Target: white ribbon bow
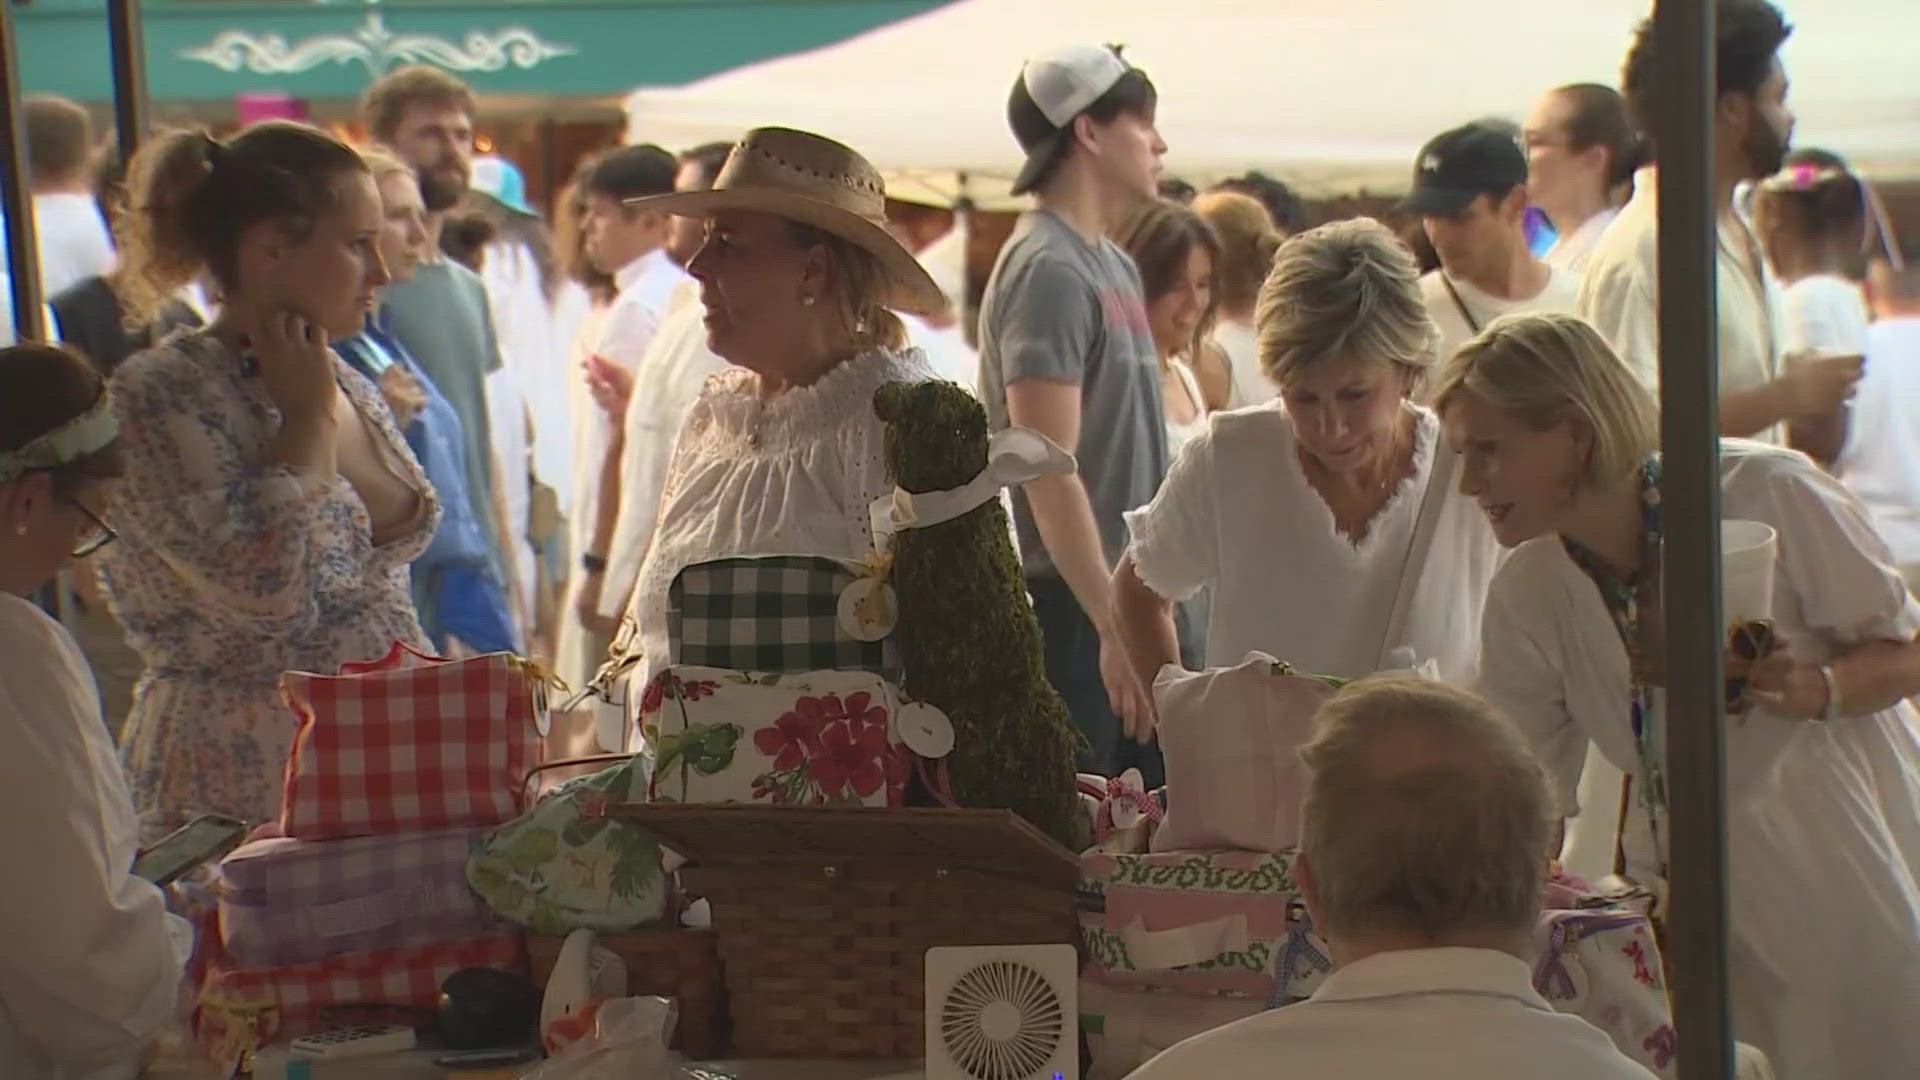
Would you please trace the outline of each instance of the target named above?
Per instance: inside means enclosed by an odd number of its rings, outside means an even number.
[[[1078,470],[1074,456],[1039,432],[1023,427],[1010,427],[994,433],[989,442],[987,466],[973,480],[958,488],[911,494],[896,486],[892,494],[875,500],[870,507],[872,529],[878,546],[883,548],[885,539],[903,530],[934,525],[953,520],[998,497],[1000,490],[1051,475],[1069,475]]]

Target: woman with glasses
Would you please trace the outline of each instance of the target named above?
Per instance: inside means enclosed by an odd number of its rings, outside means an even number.
[[[0,860],[21,884],[0,890],[0,925],[16,930],[0,954],[0,1077],[135,1076],[147,1044],[170,1019],[190,937],[183,922],[168,915],[159,889],[129,874],[138,846],[135,813],[106,728],[87,661],[63,628],[27,599],[70,563],[98,551],[116,538],[101,514],[124,467],[103,379],[80,357],[52,345],[26,345],[0,350],[0,761],[6,762],[7,782],[0,785]]]
[[[333,352],[329,343],[361,332],[389,276],[379,252],[384,207],[374,177],[354,149],[309,126],[271,121],[222,142],[197,131],[176,131],[150,140],[135,158],[121,252],[134,310],[145,312],[192,277],[208,274],[224,297],[219,316],[204,330],[178,334],[126,361],[113,376],[114,411],[124,439],[127,475],[107,517],[124,535],[104,554],[104,579],[114,609],[146,666],[121,743],[146,841],[156,840],[198,813],[214,812],[256,823],[276,816],[293,730],[277,684],[284,671],[335,672],[345,663],[379,658],[398,640],[428,650],[411,596],[409,568],[428,546],[440,517],[439,502],[376,386]]]

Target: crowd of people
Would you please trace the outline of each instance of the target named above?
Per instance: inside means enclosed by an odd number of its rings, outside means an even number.
[[[1440,1075],[1644,1076],[1583,1022],[1550,1016],[1524,965],[1547,860],[1660,886],[1667,868],[1664,672],[1660,671],[1657,212],[1657,27],[1637,27],[1616,88],[1582,84],[1546,90],[1521,127],[1480,119],[1436,135],[1413,159],[1404,235],[1366,217],[1308,227],[1299,204],[1258,173],[1200,192],[1163,177],[1157,86],[1114,47],[1062,46],[1026,63],[1005,106],[1030,209],[1000,251],[971,326],[963,287],[928,268],[937,238],[889,207],[881,171],[828,136],[772,127],[680,153],[630,144],[582,161],[547,226],[510,162],[474,155],[474,94],[445,71],[403,67],[365,93],[362,147],[294,122],[156,135],[96,209],[85,110],[37,99],[27,111],[55,344],[23,343],[0,355],[0,744],[19,766],[6,798],[5,853],[39,882],[0,901],[0,919],[45,928],[0,962],[0,1071],[9,1076],[113,1075],[168,1019],[188,946],[159,892],[127,875],[135,851],[203,812],[271,820],[290,738],[277,677],[381,656],[395,640],[437,653],[532,651],[599,697],[554,724],[552,754],[641,749],[632,710],[670,655],[668,596],[683,569],[715,559],[786,551],[863,561],[875,553],[871,504],[891,491],[873,393],[888,382],[948,378],[976,392],[994,427],[1025,426],[1074,451],[1079,469],[1027,483],[1009,504],[1048,675],[1080,731],[1082,771],[1162,782],[1153,687],[1166,666],[1228,667],[1256,651],[1357,683],[1327,706],[1310,747],[1299,882],[1340,968],[1314,998],[1178,1046],[1141,1075],[1253,1075],[1303,1060],[1348,1077],[1399,1075],[1413,1057]],[[1716,0],[1721,470],[1726,515],[1772,526],[1779,550],[1772,653],[1736,660],[1751,686],[1728,737],[1733,1021],[1785,1080],[1911,1076],[1920,1066],[1920,1037],[1901,1015],[1920,986],[1920,602],[1920,448],[1907,417],[1920,395],[1920,281],[1866,181],[1830,154],[1791,151],[1782,15],[1764,0]],[[88,556],[74,577],[82,648],[30,598]],[[115,656],[138,685],[103,700]],[[169,898],[181,912],[206,903],[189,881]]]

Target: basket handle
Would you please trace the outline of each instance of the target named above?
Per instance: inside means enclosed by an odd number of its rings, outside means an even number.
[[[614,764],[631,760],[632,754],[604,754],[597,754],[563,758],[544,762],[531,768],[523,778],[521,788],[523,799],[531,801],[533,781],[542,773],[553,769],[591,765]]]

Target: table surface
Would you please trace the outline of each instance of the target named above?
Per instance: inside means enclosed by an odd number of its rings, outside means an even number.
[[[924,1080],[924,1072],[916,1063],[849,1061],[724,1061],[701,1064],[742,1080]],[[431,1065],[432,1051],[416,1051],[405,1054],[355,1060],[354,1074],[374,1080],[443,1080],[455,1076]],[[163,1059],[147,1074],[148,1080],[225,1080],[214,1065],[181,1052]],[[477,1077],[483,1074],[467,1073],[466,1077]]]

